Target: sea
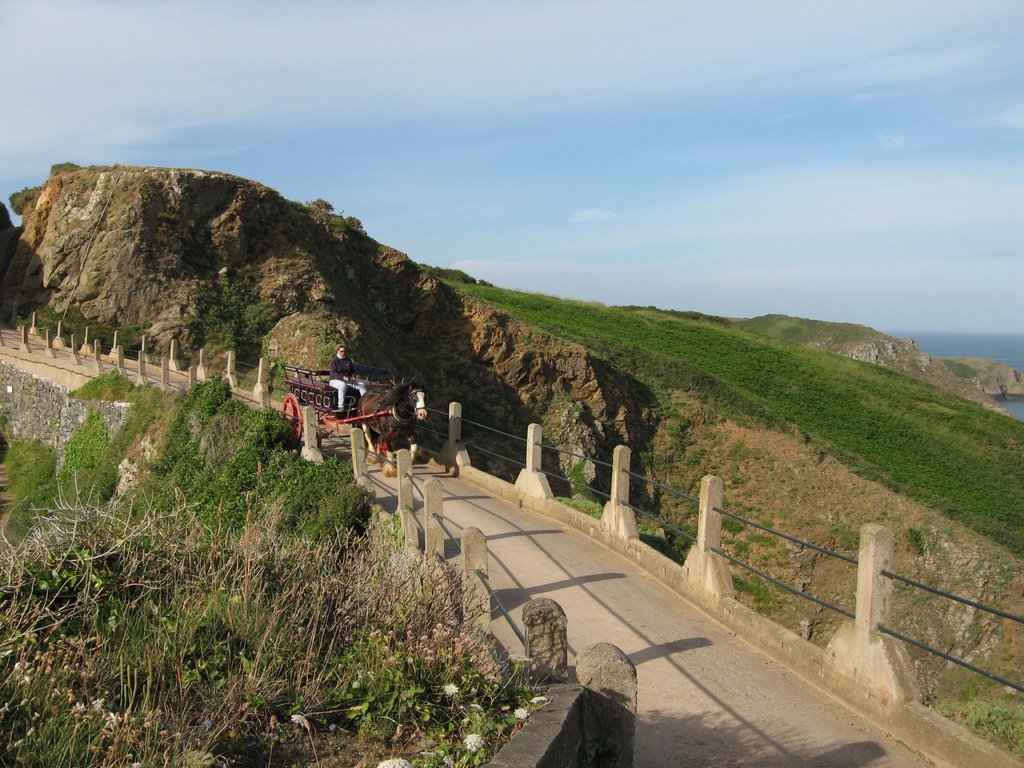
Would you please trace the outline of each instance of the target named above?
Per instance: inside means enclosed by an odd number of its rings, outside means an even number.
[[[949,358],[954,357],[975,357],[991,359],[1004,363],[1018,371],[1024,372],[1024,333],[939,332],[923,331],[883,331],[889,335],[914,339],[921,350],[935,357]],[[1024,421],[1024,401],[1015,401],[1000,401],[1000,405]]]

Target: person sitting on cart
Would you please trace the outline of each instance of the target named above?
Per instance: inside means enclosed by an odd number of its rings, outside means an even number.
[[[329,384],[338,390],[338,409],[342,411],[345,407],[345,396],[347,388],[351,386],[362,394],[366,394],[366,387],[364,383],[354,378],[355,374],[355,366],[352,360],[348,355],[346,345],[342,344],[337,347],[335,356],[331,359],[329,369]]]

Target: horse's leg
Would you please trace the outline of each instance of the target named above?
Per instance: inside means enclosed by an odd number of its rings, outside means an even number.
[[[414,441],[412,441],[409,448],[411,457],[411,463],[415,463],[416,461],[418,449],[418,444]]]
[[[367,454],[367,462],[374,464],[379,464],[379,458],[377,452],[377,447],[374,438],[374,432],[368,426],[364,431],[368,447]]]

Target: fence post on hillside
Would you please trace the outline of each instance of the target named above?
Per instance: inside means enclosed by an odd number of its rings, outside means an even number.
[[[120,349],[123,356],[123,351],[119,342],[119,332],[115,330],[113,333],[113,338],[111,352],[111,357],[116,358]]]
[[[147,334],[141,335],[140,344],[139,359],[140,363],[144,361],[148,364],[150,361],[148,351]]]
[[[889,529],[879,524],[867,523],[861,528],[858,558],[857,589],[855,619],[844,621],[826,647],[826,657],[834,668],[864,687],[871,698],[879,700],[883,706],[900,706],[911,701],[920,701],[921,697],[912,663],[903,645],[896,638],[879,633],[879,626],[888,621],[894,583],[880,573],[889,567],[893,553],[893,537]]]
[[[171,391],[169,372],[170,373],[168,358],[165,356],[161,358],[160,379],[159,386],[162,391]]]
[[[436,478],[429,478],[424,485],[424,550],[426,554],[432,555],[438,560],[444,560],[445,535],[443,525],[443,491],[440,481]]]
[[[536,598],[531,600],[523,607],[522,616],[525,639],[525,654],[529,661],[529,671],[532,679],[538,682],[565,682],[567,678],[567,658],[568,654],[567,623],[565,612],[557,602],[549,598]]]
[[[19,327],[20,343],[19,345],[20,351],[28,353],[32,351],[29,345],[29,329],[23,325]]]
[[[62,320],[58,320],[57,323],[56,332],[55,336],[53,340],[53,347],[56,348],[61,349],[65,347],[65,345],[62,334],[63,330],[62,325]]]
[[[142,347],[140,349],[138,356],[138,378],[137,382],[139,386],[148,386],[147,359]]]
[[[463,580],[463,605],[465,617],[483,632],[490,634],[491,628],[491,603],[486,581],[488,574],[488,553],[486,537],[478,528],[468,527],[462,530],[461,541],[461,560]]]
[[[529,424],[526,450],[526,467],[520,471],[515,484],[521,499],[524,497],[542,502],[553,497],[547,478],[541,471],[543,430],[540,424]]]
[[[398,488],[397,508],[406,544],[411,549],[419,550],[419,531],[414,512],[413,486],[411,473],[412,469],[412,458],[410,449],[401,449],[395,453]]]
[[[73,358],[76,365],[81,366],[82,362],[80,357],[79,350],[78,346],[76,344],[75,335],[71,333],[69,343],[69,348]]]
[[[45,331],[45,335],[44,337],[45,341],[44,354],[51,358],[55,358],[55,353],[53,347],[52,340],[50,334],[50,330],[47,328]]]
[[[369,479],[366,464],[366,444],[365,435],[362,428],[354,425],[350,427],[349,435],[351,450],[351,458],[355,483],[359,486],[365,489],[373,488]]]
[[[317,415],[313,405],[304,405],[302,409],[302,442],[301,457],[306,460],[318,464],[322,464],[324,460],[323,455],[318,446],[317,433]]]
[[[99,376],[102,372],[101,349],[100,340],[97,339],[93,341],[93,346],[91,355],[93,364],[96,370],[96,375]]]
[[[236,354],[234,350],[228,350],[226,353],[226,363],[225,372],[222,378],[228,383],[230,388],[233,390],[238,386],[236,371]]]
[[[35,336],[39,336],[37,324],[37,314],[34,310],[31,316],[31,325],[29,329],[29,333]]]
[[[730,572],[726,561],[711,550],[721,546],[721,515],[719,511],[723,506],[724,488],[721,479],[707,474],[701,481],[697,542],[689,549],[684,566],[684,577],[711,598],[716,601],[726,597],[734,597],[735,593]]]
[[[198,381],[202,382],[208,380],[208,373],[205,360],[205,349],[200,347],[198,361],[196,368],[196,376]]]
[[[86,326],[84,332],[84,338],[83,343],[79,351],[81,355],[85,356],[89,356],[92,352],[92,348],[90,344],[89,337],[89,328],[90,327]]]
[[[629,504],[631,450],[626,445],[619,445],[614,449],[611,482],[611,492],[609,500],[605,505],[601,518],[602,526],[620,538],[630,540],[639,538],[635,514]]]
[[[178,352],[176,339],[171,339],[170,341],[168,357],[168,366],[171,372],[181,372],[181,368],[177,358]]]
[[[440,453],[440,463],[445,467],[446,471],[451,471],[454,476],[458,476],[460,466],[471,466],[471,461],[463,443],[462,434],[462,404],[457,402],[449,403],[448,436],[447,440],[442,447]]]
[[[598,764],[610,768],[631,768],[634,763],[634,751],[638,685],[636,667],[619,647],[606,643],[599,643],[580,650],[576,660],[577,682],[588,691],[582,702],[583,731],[599,751]]]
[[[263,408],[271,407],[271,397],[270,390],[266,382],[266,372],[267,362],[265,357],[261,356],[258,361],[257,376],[257,380],[253,390],[253,397]]]

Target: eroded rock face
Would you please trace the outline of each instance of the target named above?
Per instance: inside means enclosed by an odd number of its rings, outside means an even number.
[[[91,321],[124,326],[148,324],[152,347],[162,349],[174,338],[187,354],[189,321],[197,313],[197,296],[204,287],[216,286],[228,270],[249,270],[272,327],[267,340],[285,362],[312,367],[325,366],[337,342],[346,341],[357,362],[389,368],[397,379],[418,376],[427,382],[432,404],[443,409],[451,399],[463,402],[467,417],[510,430],[540,419],[547,433],[568,441],[568,450],[608,456],[616,443],[644,443],[651,429],[649,404],[631,396],[632,383],[579,346],[544,336],[481,303],[467,300],[425,273],[405,255],[353,229],[331,229],[262,184],[225,174],[198,170],[116,167],[58,173],[49,179],[24,217],[25,227],[14,258],[0,286],[4,300],[45,303],[58,310],[74,304]]]

